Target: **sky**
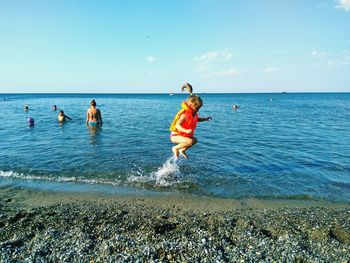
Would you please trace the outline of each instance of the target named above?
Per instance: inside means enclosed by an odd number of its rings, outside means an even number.
[[[350,92],[350,0],[295,0],[291,1],[269,0],[126,0],[0,0],[0,93],[57,93],[159,93],[180,92],[181,85],[187,82],[193,85],[195,92],[230,92],[235,93],[260,92]]]

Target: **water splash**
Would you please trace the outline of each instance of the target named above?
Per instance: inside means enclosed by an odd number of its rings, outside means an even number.
[[[181,171],[180,173],[179,166],[178,157],[174,156],[168,158],[164,164],[158,168],[158,170],[154,172],[152,172],[148,174],[144,174],[144,172],[136,172],[137,175],[130,176],[128,179],[128,182],[133,183],[144,183],[148,184],[150,183],[154,186],[167,187],[171,186],[179,182],[179,178],[181,175]]]
[[[169,186],[173,184],[174,182],[181,174],[178,163],[178,157],[174,156],[173,156],[168,159],[158,171],[153,174],[154,177],[157,185],[164,186]]]

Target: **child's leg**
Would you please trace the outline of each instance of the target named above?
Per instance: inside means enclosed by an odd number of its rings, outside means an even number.
[[[187,160],[188,156],[186,152],[187,148],[188,149],[197,143],[197,140],[194,136],[191,144],[192,145],[190,145],[187,147],[186,147],[179,149],[179,153],[185,158],[186,158]]]
[[[197,143],[197,139],[195,138],[191,138],[180,136],[172,136],[171,139],[172,142],[177,145],[172,148],[173,153],[178,157],[179,153],[180,153],[186,158],[188,158],[187,153],[186,155],[185,151],[196,143]]]
[[[179,150],[179,152],[184,158],[188,159],[188,154],[187,156],[186,150],[189,148],[183,148]]]

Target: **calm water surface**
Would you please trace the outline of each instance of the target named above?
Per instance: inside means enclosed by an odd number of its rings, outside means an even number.
[[[169,125],[187,95],[146,94],[0,94],[0,111],[2,115],[0,130],[0,186],[36,187],[46,189],[63,190],[147,193],[180,193],[231,198],[258,197],[320,198],[331,200],[350,201],[350,93],[304,93],[282,93],[278,94],[200,94],[205,104],[200,111],[200,116],[212,116],[212,121],[197,124],[196,135],[200,142],[188,151],[190,159],[172,159],[169,137]],[[86,111],[93,97],[102,111],[104,124],[101,129],[91,130],[84,124]],[[55,104],[74,120],[61,124],[56,121],[58,112],[50,109]],[[35,118],[35,127],[27,127],[27,117]],[[236,111],[232,109],[234,103],[241,107]],[[26,104],[30,106],[27,113],[23,109]]]

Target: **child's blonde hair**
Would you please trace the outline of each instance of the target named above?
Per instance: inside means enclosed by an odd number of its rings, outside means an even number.
[[[199,109],[201,108],[203,104],[202,100],[199,96],[195,95],[191,95],[187,100],[189,102],[193,103],[196,108]]]

